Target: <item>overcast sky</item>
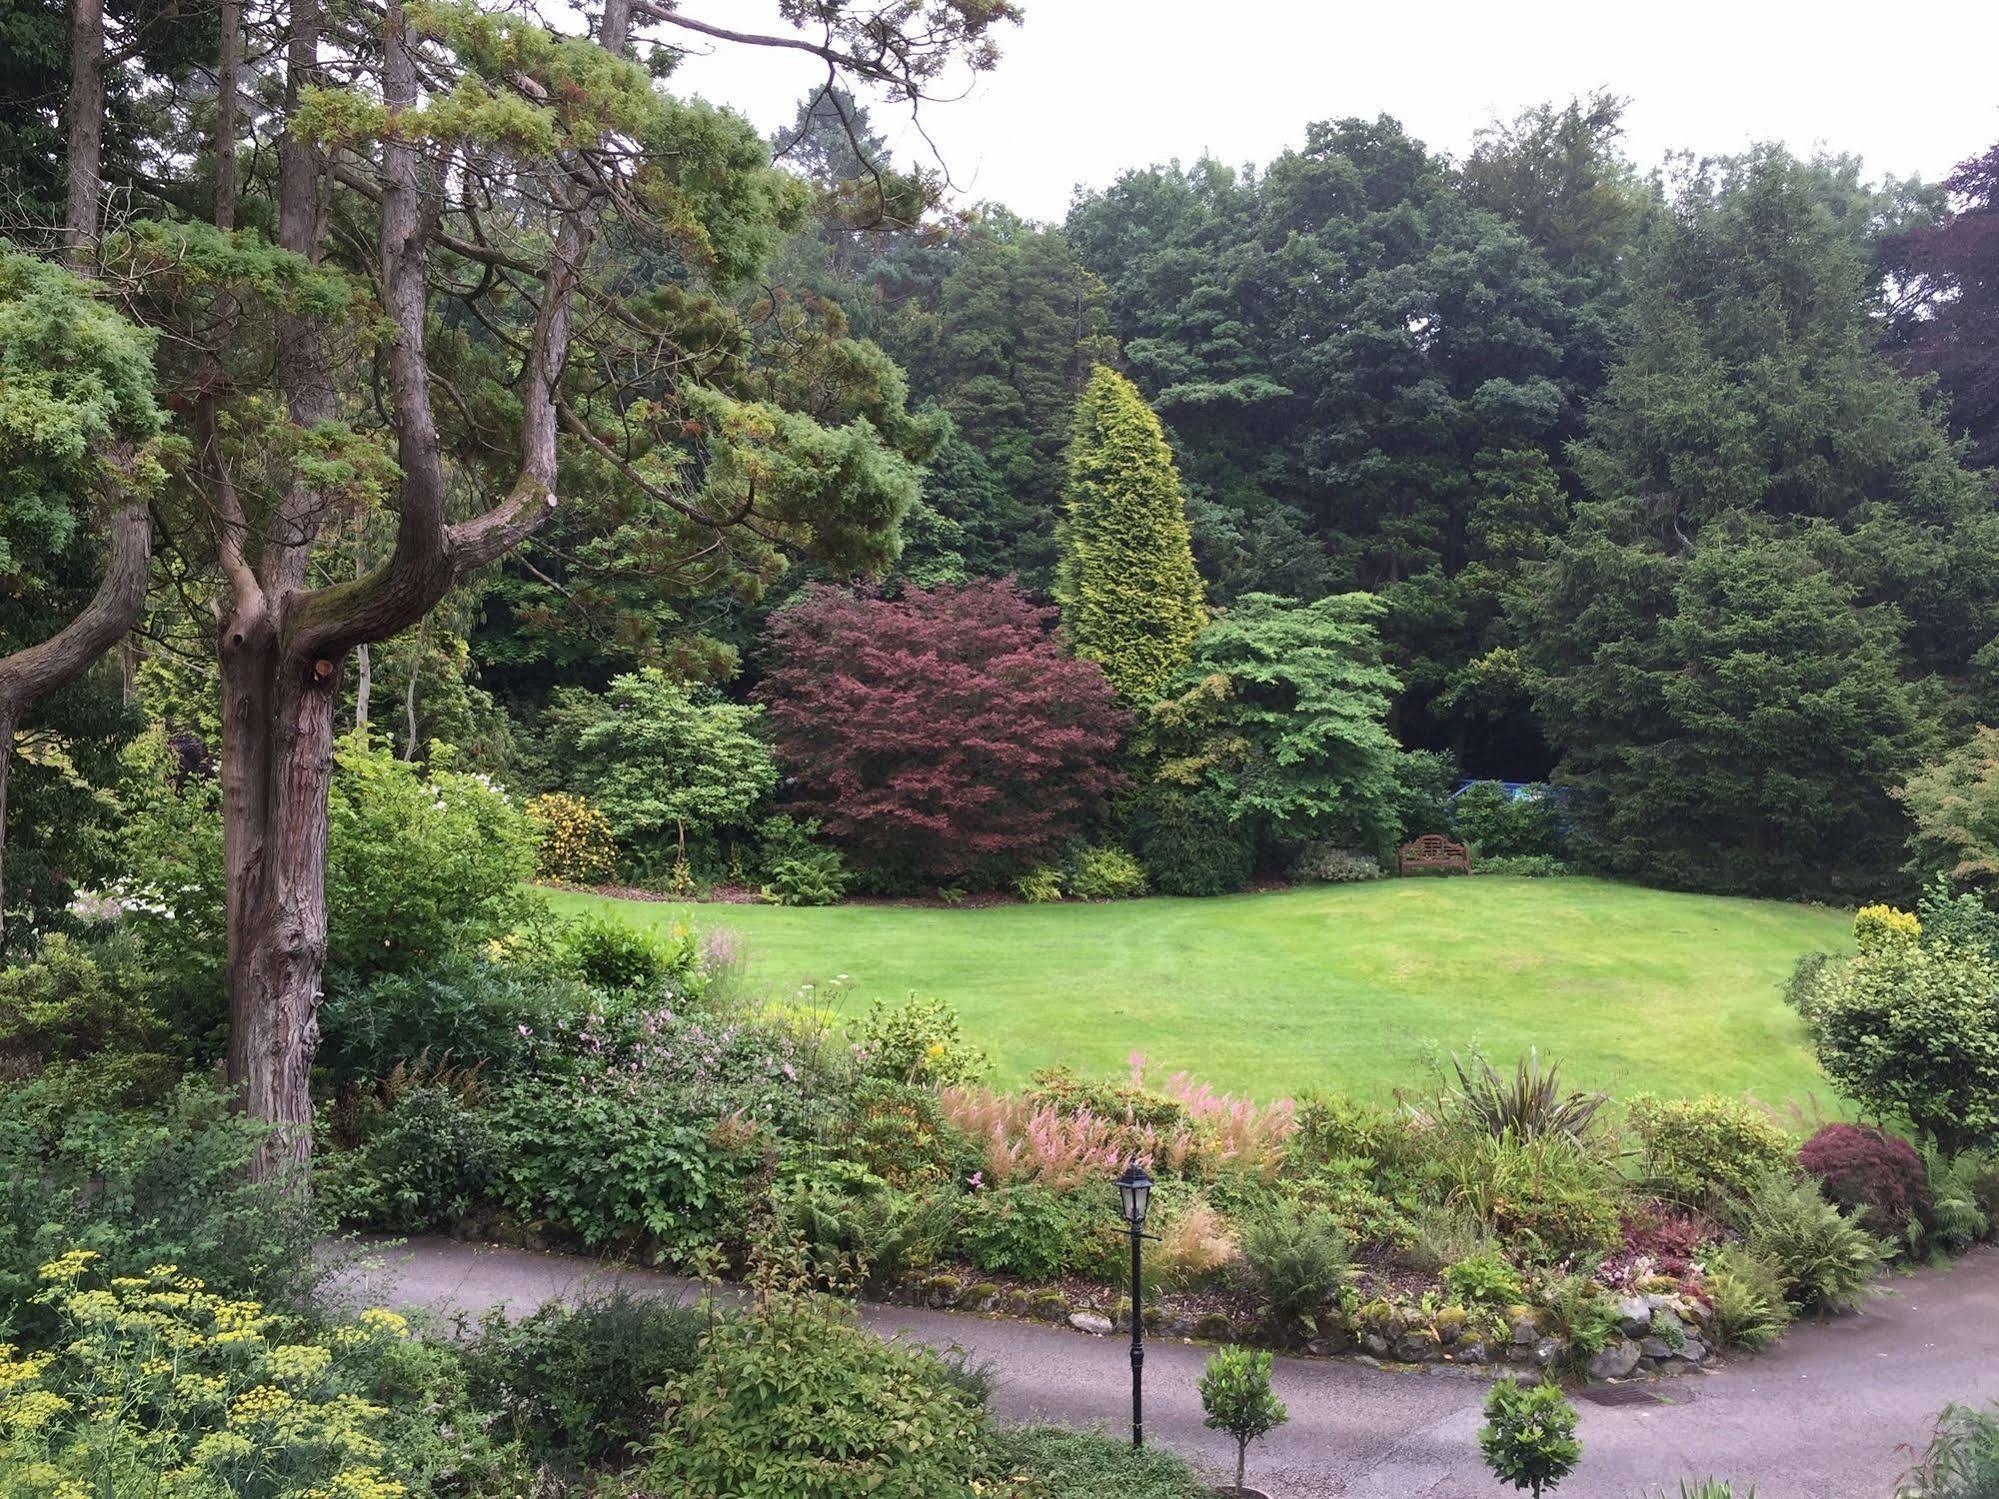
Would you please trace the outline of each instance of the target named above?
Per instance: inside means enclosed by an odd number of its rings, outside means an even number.
[[[1763,139],[1861,154],[1871,175],[1934,176],[1999,140],[1999,0],[1918,0],[1860,5],[1841,0],[1703,0],[1641,7],[1580,0],[1444,1],[1399,7],[1284,0],[1025,0],[1025,24],[1000,34],[1005,58],[961,99],[924,105],[922,119],[965,199],[995,199],[1033,218],[1060,219],[1076,186],[1103,187],[1125,168],[1211,153],[1229,162],[1262,161],[1301,141],[1307,120],[1388,112],[1434,148],[1461,155],[1492,116],[1604,86],[1629,99],[1627,149],[1646,168],[1671,148],[1723,153]],[[824,69],[806,56],[726,46],[684,64],[677,85],[739,109],[767,132],[785,122]],[[681,0],[686,14],[744,29],[782,30],[769,0]],[[883,104],[875,117],[903,154],[926,150],[901,113]]]

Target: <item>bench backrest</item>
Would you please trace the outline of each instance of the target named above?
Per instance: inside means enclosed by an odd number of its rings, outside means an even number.
[[[1404,869],[1412,867],[1462,867],[1469,871],[1470,857],[1468,848],[1439,834],[1428,834],[1420,837],[1403,846],[1400,851],[1400,866]]]

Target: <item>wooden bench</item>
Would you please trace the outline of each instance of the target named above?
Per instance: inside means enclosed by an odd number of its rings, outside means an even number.
[[[1459,870],[1468,876],[1471,871],[1470,851],[1465,845],[1452,841],[1440,834],[1427,834],[1403,845],[1399,852],[1399,874],[1406,875],[1412,872]]]

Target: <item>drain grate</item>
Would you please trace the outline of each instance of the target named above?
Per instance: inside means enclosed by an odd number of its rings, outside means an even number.
[[[1649,1384],[1624,1384],[1591,1385],[1577,1392],[1577,1398],[1595,1404],[1612,1407],[1684,1404],[1690,1397],[1684,1394],[1668,1396]]]

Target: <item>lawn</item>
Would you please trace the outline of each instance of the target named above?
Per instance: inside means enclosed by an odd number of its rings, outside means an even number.
[[[1381,1096],[1426,1078],[1426,1057],[1475,1044],[1505,1062],[1532,1045],[1563,1062],[1572,1081],[1615,1092],[1754,1094],[1768,1102],[1834,1102],[1807,1052],[1799,1020],[1781,1001],[1782,985],[1801,952],[1850,946],[1848,919],[1835,912],[1773,902],[1677,894],[1588,879],[1535,880],[1481,877],[1311,887],[1223,898],[958,909],[863,905],[813,909],[630,902],[562,892],[553,897],[564,911],[602,910],[639,923],[729,927],[745,940],[751,981],[775,995],[846,974],[845,1010],[915,991],[949,1000],[1006,1083],[1058,1062],[1091,1073],[1120,1072],[1135,1051],[1162,1075],[1184,1069],[1223,1089],[1268,1098],[1322,1087]]]

